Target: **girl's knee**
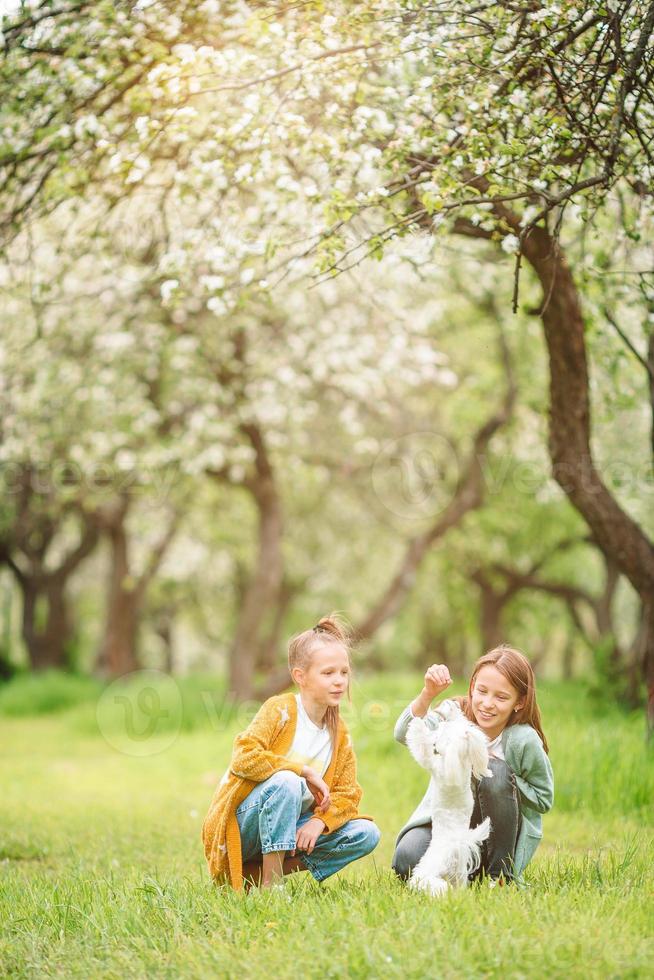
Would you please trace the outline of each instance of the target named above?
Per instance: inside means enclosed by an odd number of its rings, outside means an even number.
[[[392,869],[399,878],[406,880],[410,877],[412,871],[424,855],[428,848],[431,840],[431,826],[419,826],[411,829],[402,835],[397,843],[392,860]]]
[[[300,777],[295,773],[289,770],[281,770],[271,776],[265,781],[266,787],[273,791],[280,792],[297,797],[301,797],[303,792],[302,781]]]
[[[409,879],[412,869],[411,865],[406,860],[403,855],[398,855],[397,851],[392,860],[391,867],[396,876],[405,882]]]
[[[364,821],[368,825],[362,829],[363,834],[362,847],[367,854],[371,852],[378,846],[381,836],[381,832],[375,823],[371,821]]]
[[[408,880],[415,864],[415,855],[412,848],[405,846],[401,840],[394,852],[391,864],[392,869],[397,876],[403,880]]]
[[[357,852],[358,856],[363,856],[369,853],[375,849],[379,842],[381,837],[381,832],[375,823],[366,819],[356,819],[349,824],[346,829],[347,836],[346,841],[346,846],[350,847]]]

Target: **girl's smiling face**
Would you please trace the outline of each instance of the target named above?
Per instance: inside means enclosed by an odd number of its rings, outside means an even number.
[[[496,738],[511,719],[515,709],[523,706],[525,700],[520,698],[517,690],[498,669],[490,665],[481,667],[476,676],[472,691],[472,708],[476,723],[490,739]]]

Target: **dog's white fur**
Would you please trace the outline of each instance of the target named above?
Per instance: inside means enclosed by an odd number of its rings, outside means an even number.
[[[450,887],[467,887],[468,875],[477,869],[480,863],[480,845],[489,836],[491,825],[488,817],[475,829],[469,827],[474,801],[471,785],[471,774],[479,778],[493,775],[488,766],[488,739],[480,729],[466,719],[456,702],[447,699],[436,709],[442,720],[433,732],[421,718],[414,718],[408,728],[406,742],[415,760],[431,773],[432,839],[428,849],[413,871],[409,881],[410,888],[425,891],[434,896],[445,894]]]

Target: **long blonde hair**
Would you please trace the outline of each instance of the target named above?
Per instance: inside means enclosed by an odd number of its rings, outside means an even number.
[[[290,673],[296,667],[305,670],[310,666],[315,652],[327,643],[339,644],[346,651],[350,672],[348,676],[347,693],[348,700],[350,700],[351,659],[351,630],[344,620],[336,613],[332,613],[328,616],[321,618],[315,626],[292,636],[288,646],[288,665]],[[339,705],[327,707],[325,718],[325,722],[330,735],[332,746],[336,746],[339,723]]]
[[[469,685],[468,696],[458,699],[464,713],[469,720],[475,722],[476,720],[472,711],[472,693],[477,673],[485,666],[494,666],[517,691],[520,699],[524,699],[524,706],[513,713],[506,727],[516,724],[529,724],[536,730],[542,741],[545,752],[549,755],[549,747],[542,729],[540,711],[536,700],[535,679],[533,669],[527,657],[518,650],[506,644],[501,644],[478,659],[474,666]]]

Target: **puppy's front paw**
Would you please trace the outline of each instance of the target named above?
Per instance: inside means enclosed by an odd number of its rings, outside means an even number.
[[[407,730],[406,741],[407,746],[416,762],[424,768],[430,769],[433,761],[433,735],[421,718],[414,718],[411,722]]]
[[[440,715],[443,720],[450,720],[462,716],[462,712],[457,702],[452,699],[445,699],[435,710],[436,714]]]

